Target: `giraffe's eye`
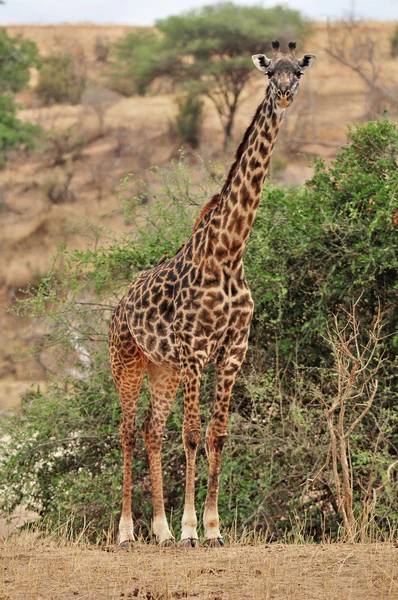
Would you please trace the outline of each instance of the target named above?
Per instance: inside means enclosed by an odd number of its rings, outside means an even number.
[[[296,77],[299,78],[301,77],[302,73],[299,69],[297,72],[296,70]]]
[[[265,75],[266,75],[270,78],[271,78],[273,74],[272,71],[268,70],[269,71],[266,71]]]

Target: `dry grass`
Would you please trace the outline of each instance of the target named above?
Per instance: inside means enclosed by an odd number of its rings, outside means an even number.
[[[398,550],[390,544],[348,545],[266,545],[242,546],[236,545],[222,549],[163,549],[149,545],[141,546],[131,552],[116,551],[107,552],[96,547],[73,545],[60,545],[32,534],[22,534],[0,544],[0,599],[5,600],[70,600],[74,598],[102,600],[137,598],[158,600],[181,598],[208,600],[280,600],[284,599],[307,600],[373,600],[396,599],[398,595]]]

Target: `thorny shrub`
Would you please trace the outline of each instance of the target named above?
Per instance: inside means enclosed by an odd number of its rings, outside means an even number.
[[[86,75],[84,69],[84,61],[75,59],[71,53],[60,54],[54,53],[44,59],[40,72],[39,82],[37,88],[37,93],[39,97],[45,105],[50,105],[54,103],[62,103],[79,104],[86,85]]]
[[[244,534],[250,531],[262,532],[272,539],[336,539],[341,531],[341,518],[329,455],[329,437],[324,408],[336,393],[336,363],[327,336],[337,313],[340,321],[352,302],[356,302],[364,332],[370,329],[376,314],[383,314],[383,333],[376,354],[385,358],[378,376],[378,390],[370,410],[349,438],[354,518],[361,519],[364,489],[382,485],[398,448],[397,358],[398,214],[398,135],[395,126],[384,119],[348,132],[348,143],[329,167],[318,160],[312,178],[300,189],[277,189],[267,184],[245,256],[246,274],[256,303],[248,355],[233,393],[229,421],[229,439],[224,452],[219,504],[223,526]],[[138,271],[154,266],[163,255],[172,255],[189,235],[197,209],[217,188],[213,180],[201,186],[190,184],[190,171],[180,161],[156,172],[163,181],[163,190],[155,193],[143,187],[133,201],[125,203],[126,218],[136,221],[133,234],[116,237],[102,228],[84,226],[85,234],[92,239],[85,251],[61,248],[52,268],[37,290],[29,291],[17,310],[41,321],[47,332],[44,344],[53,347],[59,361],[47,391],[32,387],[18,412],[2,423],[0,478],[1,509],[8,515],[21,503],[38,512],[42,521],[54,526],[72,519],[76,530],[85,525],[89,534],[97,539],[113,528],[120,513],[122,462],[118,431],[121,411],[110,373],[106,344],[107,323],[114,306]],[[182,398],[180,390],[167,423],[163,455],[166,507],[177,535],[182,512],[185,462],[181,438]],[[133,512],[137,529],[148,536],[151,518],[150,483],[143,442],[139,439],[134,456]],[[367,525],[370,534],[389,535],[398,516],[396,471],[379,494]],[[201,394],[203,428],[212,408],[214,372],[209,368],[203,379]],[[198,455],[197,482],[197,506],[202,512],[206,490],[207,464],[203,448]],[[363,409],[360,401],[353,403],[346,417],[346,431]],[[136,420],[140,426],[149,394],[145,383]]]

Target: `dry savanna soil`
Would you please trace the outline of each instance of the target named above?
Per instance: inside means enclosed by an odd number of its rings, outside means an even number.
[[[140,545],[130,552],[118,550],[112,547],[101,549],[96,547],[73,545],[57,545],[30,535],[21,535],[0,544],[0,600],[71,600],[76,598],[98,600],[120,600],[137,599],[156,600],[184,598],[207,600],[396,600],[398,596],[398,549],[390,543],[314,545],[282,545],[278,544],[234,545],[220,549],[163,549],[150,545]]]

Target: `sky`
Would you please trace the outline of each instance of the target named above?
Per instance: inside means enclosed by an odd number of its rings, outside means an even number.
[[[158,19],[199,7],[205,4],[212,4],[217,2],[210,0],[58,0],[5,0],[5,4],[0,6],[0,24],[46,24],[50,23],[75,22],[111,23],[133,25],[152,25]],[[398,0],[297,0],[258,2],[251,0],[235,0],[242,4],[259,4],[269,7],[279,3],[292,8],[299,9],[307,16],[314,19],[337,19],[346,16],[353,8],[355,16],[365,19],[398,20]]]

